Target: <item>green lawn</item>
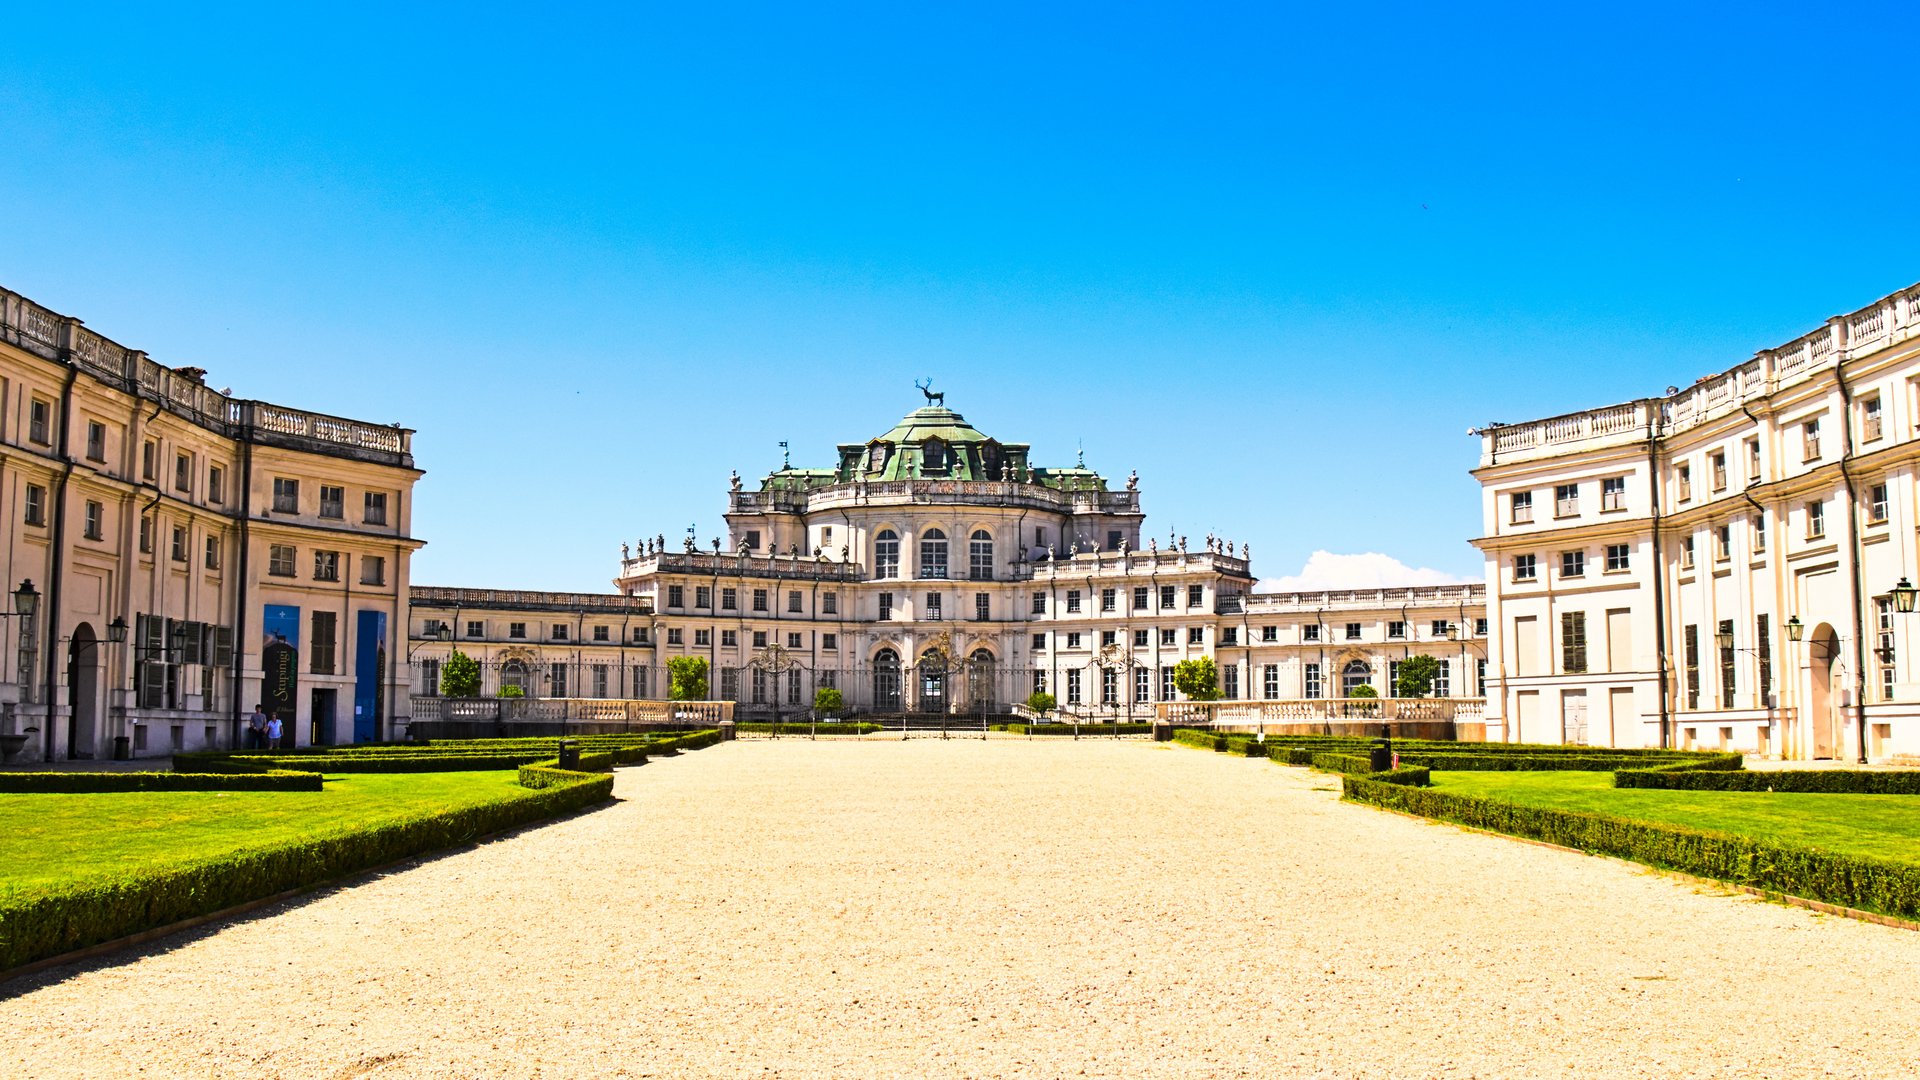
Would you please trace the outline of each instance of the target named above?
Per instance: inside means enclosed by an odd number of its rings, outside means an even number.
[[[484,772],[380,774],[355,773],[328,777],[322,792],[139,792],[88,794],[0,794],[0,891],[15,888],[32,890],[166,864],[185,862],[297,837],[313,837],[429,809],[443,809],[528,798],[539,793],[518,786],[514,769]]]
[[[1565,810],[1598,812],[1650,822],[1669,823],[1790,843],[1842,853],[1920,864],[1920,796],[1637,790],[1613,789],[1611,772],[1439,772],[1431,774],[1434,790]]]

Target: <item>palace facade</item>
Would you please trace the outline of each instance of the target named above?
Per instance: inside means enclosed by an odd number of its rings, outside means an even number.
[[[1525,741],[1720,748],[1799,759],[1875,760],[1920,753],[1920,669],[1909,645],[1920,483],[1920,286],[1905,289],[1663,397],[1480,430],[1483,537],[1493,658],[1488,737]]]
[[[238,745],[243,717],[259,702],[282,718],[288,746],[386,738],[408,685],[393,652],[406,616],[413,483],[410,431],[236,398],[206,386],[201,369],[166,367],[16,293],[0,290],[0,551],[6,600],[0,630],[0,748],[26,760],[109,756],[120,738],[134,756]]]
[[[942,403],[930,402],[876,438],[839,446],[832,467],[775,469],[749,491],[736,473],[728,493],[726,541],[655,536],[623,552],[611,595],[420,587],[413,592],[414,719],[439,718],[438,678],[454,648],[481,662],[484,694],[508,685],[535,699],[665,698],[668,660],[685,655],[707,659],[713,696],[739,702],[743,716],[804,711],[822,686],[840,689],[853,713],[1005,712],[1037,690],[1048,691],[1070,713],[1104,719],[1147,718],[1157,703],[1175,701],[1173,667],[1185,658],[1214,657],[1226,699],[1272,701],[1332,699],[1363,683],[1388,695],[1398,661],[1422,651],[1441,659],[1443,695],[1477,699],[1484,656],[1484,600],[1479,585],[1303,594],[1256,594],[1247,549],[1219,539],[1145,538],[1137,476],[1117,487],[1081,462],[1067,468],[1035,465],[1028,445],[991,439]]]

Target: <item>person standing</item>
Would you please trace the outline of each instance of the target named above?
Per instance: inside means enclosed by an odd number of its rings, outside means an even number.
[[[278,749],[283,729],[281,721],[276,713],[268,716],[265,728],[267,745],[269,749]]]
[[[260,703],[256,703],[248,721],[246,736],[246,747],[250,750],[261,749],[265,747],[267,724],[267,718]]]

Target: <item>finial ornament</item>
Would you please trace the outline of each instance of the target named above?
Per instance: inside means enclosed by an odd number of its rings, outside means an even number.
[[[731,472],[730,485],[732,491],[737,492],[742,491],[742,481],[740,475],[737,470]]]
[[[1157,538],[1153,538],[1149,537],[1149,549],[1150,553],[1157,554],[1158,549],[1157,542]]]
[[[1131,471],[1127,483],[1127,490],[1132,491],[1137,491],[1139,480],[1137,470]]]
[[[1243,542],[1240,547],[1240,556],[1243,561],[1250,560],[1250,549],[1248,544]]]
[[[944,392],[935,392],[931,390],[932,381],[929,376],[924,382],[917,380],[914,385],[922,392],[929,407],[937,404],[944,407]]]

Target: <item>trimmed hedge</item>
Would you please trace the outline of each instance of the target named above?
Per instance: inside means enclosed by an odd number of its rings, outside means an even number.
[[[480,837],[577,811],[611,799],[612,776],[568,774],[579,779],[547,787],[511,801],[421,812],[411,817],[173,866],[130,873],[117,878],[32,894],[0,891],[0,971],[296,889],[306,888],[412,856],[473,841]]]
[[[1424,766],[1436,771],[1610,771],[1650,767],[1646,757],[1624,757],[1605,751],[1582,754],[1559,754],[1459,752],[1434,752],[1421,749],[1398,750],[1403,764]],[[1708,757],[1657,762],[1658,767],[1680,769],[1740,769],[1743,760],[1738,753]]]
[[[227,773],[131,772],[68,772],[0,773],[0,793],[103,793],[157,791],[284,791],[317,792],[322,790],[322,775],[315,772],[276,769],[262,772],[251,771]]]
[[[1386,784],[1370,777],[1348,776],[1343,778],[1345,798],[1407,813],[1612,856],[1780,894],[1910,918],[1920,914],[1920,866],[1841,854],[1736,835],[1605,815],[1528,806],[1458,794]]]
[[[262,772],[279,769],[292,769],[330,773],[395,773],[449,771],[488,771],[513,769],[554,755],[553,748],[536,752],[464,754],[305,755],[301,756],[219,755],[180,754],[173,756],[176,771],[216,772]]]
[[[1318,753],[1312,755],[1310,763],[1313,768],[1343,774],[1374,774],[1370,757],[1348,754]]]
[[[882,724],[862,721],[856,722],[841,721],[830,723],[822,722],[818,724],[784,722],[776,726],[771,723],[736,723],[736,732],[770,733],[803,735],[815,733],[841,735],[867,735],[885,730]]]
[[[1617,788],[1704,791],[1912,795],[1920,795],[1920,772],[1847,770],[1793,770],[1754,772],[1713,770],[1675,771],[1642,769],[1616,771],[1613,783]]]
[[[993,725],[993,730],[1001,730],[1016,734],[1047,736],[1071,736],[1077,733],[1085,737],[1090,733],[1098,735],[1128,735],[1151,734],[1154,725],[1150,723],[1116,723],[1112,724],[1059,722],[1042,724],[1026,724],[1010,723],[1002,725]]]

